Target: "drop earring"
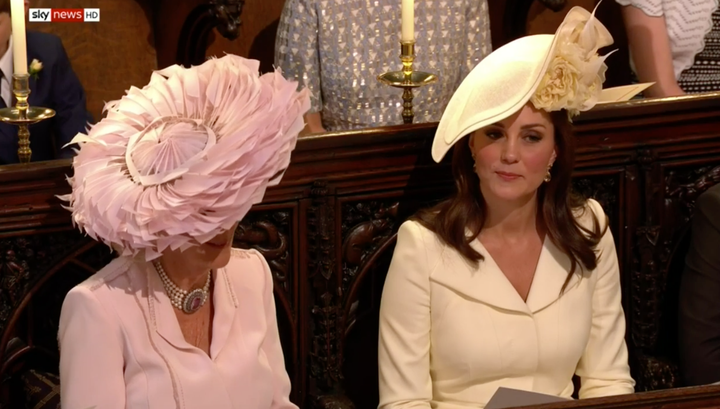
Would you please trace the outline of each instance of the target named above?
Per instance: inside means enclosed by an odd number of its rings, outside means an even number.
[[[549,166],[548,164],[547,172],[543,180],[545,181],[543,182],[550,182],[552,177],[550,171],[552,167],[552,164],[550,164]]]

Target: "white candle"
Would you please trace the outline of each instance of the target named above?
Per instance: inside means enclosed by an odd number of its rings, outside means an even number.
[[[11,0],[12,30],[13,51],[14,73],[22,75],[27,74],[27,67],[28,69],[27,59],[25,22],[25,15],[24,0]]]
[[[402,20],[401,31],[401,41],[414,41],[414,0],[402,0],[402,10],[401,16]]]

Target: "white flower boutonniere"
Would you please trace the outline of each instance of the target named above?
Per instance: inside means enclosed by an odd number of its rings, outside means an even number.
[[[28,74],[33,77],[37,80],[39,77],[39,73],[42,69],[43,68],[43,64],[37,59],[33,59],[28,68]]]

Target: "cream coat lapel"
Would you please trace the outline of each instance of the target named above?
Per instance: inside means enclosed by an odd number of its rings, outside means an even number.
[[[467,298],[493,306],[497,308],[529,314],[538,312],[555,302],[558,298],[570,267],[569,259],[547,238],[543,245],[534,277],[528,296],[527,302],[524,302],[515,289],[479,241],[475,240],[471,245],[486,258],[475,268],[465,261],[457,252],[445,247],[442,254],[443,260],[430,274],[431,280]],[[577,273],[571,280],[566,291],[570,290],[577,282]]]
[[[570,261],[568,257],[557,248],[549,238],[546,238],[538,263],[533,281],[528,295],[527,302],[528,307],[532,313],[536,313],[552,304],[559,299],[561,290],[570,269]],[[577,271],[571,279],[565,291],[569,291],[577,284],[578,276]],[[581,269],[580,265],[575,269]]]
[[[530,310],[512,285],[486,251],[479,241],[475,240],[472,244],[473,248],[485,256],[484,260],[480,261],[477,268],[468,263],[455,251],[445,246],[442,253],[443,259],[430,274],[430,279],[440,285],[444,286],[457,293],[472,300],[490,305],[502,309],[530,314]]]

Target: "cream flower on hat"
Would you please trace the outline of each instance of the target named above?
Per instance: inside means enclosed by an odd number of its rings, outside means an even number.
[[[149,84],[141,89],[133,87],[119,100],[106,104],[107,117],[90,129],[88,135],[78,134],[71,143],[80,143],[80,148],[73,162],[74,176],[68,179],[73,192],[60,198],[70,203],[73,221],[91,237],[122,248],[124,255],[144,254],[147,261],[156,258],[166,249],[183,249],[206,242],[244,217],[252,205],[261,202],[267,186],[277,185],[289,163],[299,132],[304,128],[303,115],[310,107],[308,91],[297,92],[297,83],[285,80],[279,71],[258,75],[259,62],[232,55],[228,55],[188,69],[176,65],[153,73]]]
[[[607,68],[604,61],[611,53],[602,56],[598,55],[598,49],[612,44],[612,37],[605,27],[597,21],[593,12],[588,18],[579,18],[577,13],[569,14],[555,35],[556,46],[554,55],[531,101],[537,109],[543,109],[549,112],[565,109],[571,117],[595,106],[600,98]]]

